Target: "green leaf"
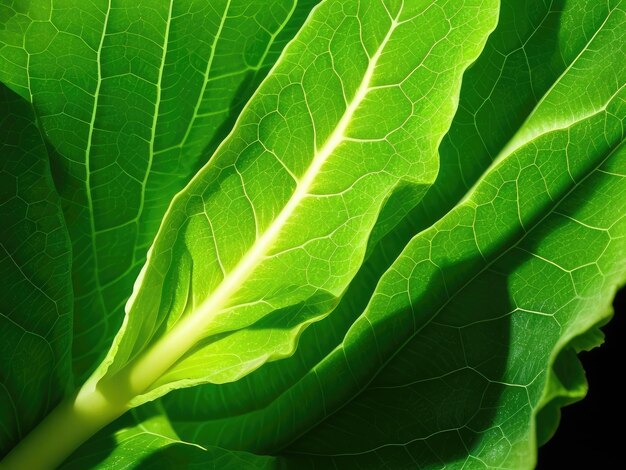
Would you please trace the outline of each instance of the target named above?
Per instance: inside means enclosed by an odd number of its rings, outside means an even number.
[[[578,6],[569,8],[565,16],[566,24],[585,25],[566,41],[558,41],[559,26],[562,16],[562,5],[546,4],[541,0],[526,0],[503,3],[497,28],[490,36],[479,58],[464,75],[459,104],[454,120],[439,149],[441,163],[437,180],[421,202],[394,230],[372,249],[369,256],[331,316],[318,324],[313,325],[303,333],[294,356],[275,364],[270,364],[236,382],[214,386],[209,385],[177,391],[163,398],[171,418],[188,435],[201,440],[202,432],[195,425],[204,423],[200,429],[211,428],[210,421],[235,414],[254,411],[275,399],[336,347],[351,324],[364,309],[374,290],[378,280],[414,235],[434,222],[458,202],[516,132],[542,96],[585,45],[580,40],[595,33],[593,17]],[[246,417],[240,421],[245,429],[250,424]],[[257,432],[257,446],[265,438]],[[232,434],[240,435],[239,429]]]
[[[479,58],[464,75],[459,106],[450,130],[440,146],[441,166],[437,180],[424,199],[401,224],[375,247],[333,314],[328,318],[305,331],[299,341],[299,347],[292,358],[268,366],[239,381],[217,387],[208,385],[179,391],[164,397],[169,416],[184,435],[205,442],[212,442],[212,421],[241,414],[240,425],[233,425],[233,435],[238,436],[255,420],[248,414],[274,400],[338,345],[351,324],[364,309],[380,277],[415,233],[430,225],[455,204],[476,180],[523,122],[541,97],[569,64],[580,51],[585,44],[579,44],[581,37],[594,34],[594,25],[584,11],[568,11],[567,16],[573,24],[584,23],[586,29],[582,29],[566,43],[557,41],[558,26],[562,17],[560,5],[546,5],[541,0],[528,0],[523,2],[507,2],[502,6],[498,27],[490,37]],[[260,433],[253,433],[256,446],[262,447],[262,441],[267,438]],[[579,49],[570,52],[561,48],[573,44]],[[208,436],[203,438],[205,428]]]
[[[54,153],[51,159],[73,245],[72,277],[76,296],[73,350],[74,368],[78,378],[83,381],[106,352],[123,319],[123,308],[165,211],[175,193],[187,183],[227,133],[239,111],[317,0],[281,0],[272,2],[241,0],[155,2],[148,0],[118,3],[102,0],[93,2],[32,0],[0,6],[5,23],[0,31],[0,78],[33,102]]]
[[[0,274],[3,284],[0,293],[0,456],[4,455],[20,440],[53,408],[72,385],[71,364],[72,293],[70,274],[70,250],[69,239],[60,208],[60,202],[51,178],[46,148],[36,124],[31,105],[0,84],[0,192]]]
[[[366,361],[364,352],[375,343],[372,339],[353,347],[355,359],[348,365],[342,363],[343,348],[333,352],[367,299],[381,269],[388,265],[404,245],[404,240],[444,212],[462,196],[507,143],[535,106],[545,117],[547,108],[560,118],[577,120],[566,112],[581,96],[560,94],[565,87],[572,87],[571,75],[585,72],[587,76],[577,78],[583,88],[586,83],[600,83],[580,116],[602,109],[616,91],[624,84],[622,36],[616,33],[623,22],[623,10],[613,5],[582,4],[574,2],[566,7],[528,1],[504,3],[499,25],[476,64],[465,74],[460,106],[451,129],[440,147],[442,164],[440,176],[425,200],[404,225],[375,251],[337,310],[331,316],[307,330],[294,357],[267,366],[235,383],[177,391],[164,399],[166,411],[178,433],[185,438],[205,445],[214,444],[262,452],[273,452],[305,428],[301,402],[307,402],[307,412],[318,417],[332,412],[328,401],[347,402],[359,388],[351,388],[339,399],[337,382],[346,382]],[[582,396],[586,389],[570,347],[559,354],[571,338],[587,330],[597,321],[606,317],[612,294],[611,279],[606,279],[606,289],[588,287],[600,305],[588,311],[585,304],[571,305],[583,318],[569,322],[570,332],[565,331],[550,343],[542,342],[542,326],[527,327],[544,349],[531,350],[539,358],[535,369],[546,377],[535,386],[545,394],[516,426],[524,439],[519,444],[519,460],[527,467],[534,458],[534,414],[552,402],[553,409]],[[442,343],[439,360],[435,346],[442,336],[435,331],[435,339],[429,339],[430,328],[410,343],[424,342],[418,359],[408,353],[399,353],[408,363],[426,361],[423,370],[442,368],[435,363],[458,354],[462,360],[462,351],[447,352],[453,338]],[[389,400],[397,409],[425,407],[423,398],[442,400],[468,394],[425,380],[423,387],[433,387],[428,395],[416,396],[414,406]],[[523,205],[531,205],[530,196],[537,189],[526,176],[520,185]],[[580,162],[592,165],[602,152],[582,147],[577,157]],[[592,125],[579,141],[604,139],[604,127]],[[618,273],[623,267],[624,253],[616,248],[613,258]],[[539,433],[550,435],[556,425],[541,419]],[[341,427],[347,435],[363,426],[356,419]],[[417,422],[434,415],[425,408],[408,421]],[[461,310],[470,320],[481,314],[470,305]],[[437,416],[453,418],[458,409],[444,410],[445,402]],[[505,207],[499,212],[494,212],[493,221],[510,217]],[[548,294],[537,288],[525,294],[541,299]],[[497,437],[485,436],[481,441],[486,448],[496,443]],[[560,143],[551,150],[563,159],[564,146]],[[495,446],[494,458],[502,457],[508,450]],[[623,119],[623,108],[614,105],[613,114]],[[484,298],[496,300],[506,294],[486,293]],[[392,426],[399,428],[408,424],[398,416]],[[620,200],[619,188],[611,187],[611,197]],[[480,349],[482,339],[463,347]],[[463,239],[448,241],[450,252]],[[550,357],[559,357],[554,374]],[[469,456],[460,446],[460,462]],[[514,373],[518,364],[512,364],[506,373]],[[613,147],[623,140],[622,136],[612,140]],[[367,436],[361,435],[355,441],[368,442]],[[508,339],[503,337],[501,348],[506,348]],[[512,157],[505,151],[499,160]],[[348,464],[346,459],[339,459],[339,466]],[[357,416],[368,416],[365,411],[358,411]],[[614,230],[618,235],[623,228],[616,226]],[[438,456],[445,462],[446,451]],[[455,269],[449,268],[450,276],[455,276]],[[271,426],[273,433],[261,431]],[[563,240],[576,239],[562,234]],[[323,358],[329,354],[335,362]],[[427,304],[423,311],[433,310]]]
[[[417,199],[434,179],[437,167],[436,149],[452,117],[462,71],[481,49],[487,32],[493,27],[497,10],[489,3],[478,1],[456,5],[423,3],[395,5],[328,2],[316,10],[243,112],[233,132],[202,171],[173,202],[159,232],[128,308],[126,321],[106,361],[82,391],[88,396],[99,383],[101,393],[120,393],[133,406],[162,395],[171,389],[206,382],[220,383],[236,380],[267,361],[291,355],[303,327],[329,313],[363,260],[368,238],[386,199],[397,188],[412,184]],[[418,32],[431,24],[440,25],[422,37]],[[412,51],[402,60],[397,60],[398,51]],[[482,21],[467,21],[478,16]]]

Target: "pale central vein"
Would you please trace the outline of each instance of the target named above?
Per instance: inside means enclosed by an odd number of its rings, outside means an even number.
[[[367,95],[378,60],[399,23],[393,20],[389,30],[370,59],[362,80],[355,94],[335,128],[320,150],[315,153],[311,163],[298,183],[294,192],[282,210],[270,225],[254,243],[236,266],[223,280],[214,292],[196,309],[176,325],[130,367],[129,378],[131,389],[137,393],[143,392],[203,337],[212,321],[227,305],[229,299],[250,276],[258,265],[265,257],[290,217],[308,195],[323,165],[344,140],[346,131],[356,111]]]

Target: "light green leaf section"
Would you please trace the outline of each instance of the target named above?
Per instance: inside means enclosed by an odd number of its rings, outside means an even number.
[[[70,273],[70,245],[60,206],[60,201],[54,189],[44,143],[37,127],[31,105],[0,83],[0,259],[0,277],[2,284],[0,291],[0,457],[4,455],[38,423],[58,402],[72,385],[71,367],[72,293]]]
[[[332,315],[307,329],[299,340],[299,346],[293,356],[277,363],[271,363],[236,382],[214,386],[209,384],[177,391],[163,398],[170,417],[185,437],[203,442],[211,442],[214,438],[211,429],[215,420],[236,415],[239,425],[232,428],[234,436],[246,435],[246,429],[254,429],[246,414],[268,405],[295,383],[340,343],[347,330],[367,304],[378,280],[414,235],[430,225],[453,207],[481,175],[519,128],[542,96],[575,59],[604,19],[589,13],[595,7],[574,2],[567,6],[536,0],[503,3],[497,28],[490,36],[479,58],[464,75],[459,105],[451,128],[440,145],[440,170],[436,181],[419,205],[388,235],[376,244]],[[262,447],[266,437],[255,431],[255,446]],[[220,439],[229,443],[229,433],[222,433]],[[567,34],[567,41],[559,41],[557,36]],[[208,435],[204,441],[205,428]]]
[[[223,0],[132,1],[32,0],[1,5],[0,52],[0,79],[33,102],[54,153],[51,159],[73,245],[73,283],[76,296],[73,351],[75,372],[82,381],[103,356],[123,321],[123,308],[171,198],[181,189],[205,162],[229,130],[237,114],[288,40],[293,36],[317,0],[279,0],[275,1]]]
[[[462,71],[477,56],[496,20],[497,4],[480,0],[452,4],[448,2],[326,2],[316,10],[239,118],[234,131],[203,170],[174,201],[158,235],[129,307],[126,322],[104,366],[83,391],[87,393],[102,376],[101,390],[123,390],[135,405],[176,388],[204,382],[225,382],[238,379],[265,362],[291,354],[302,328],[330,312],[362,261],[370,233],[388,196],[399,187],[413,185],[417,199],[435,178],[437,167],[436,149],[452,118]],[[429,34],[420,34],[428,24]]]
[[[623,66],[624,62],[623,9],[619,3],[591,2],[583,5],[579,2],[555,5],[529,1],[525,4],[505,3],[498,28],[478,61],[466,75],[459,109],[451,130],[442,145],[442,173],[447,162],[444,178],[432,187],[438,193],[427,196],[424,205],[412,215],[422,215],[423,219],[409,221],[403,230],[418,230],[430,216],[437,218],[446,205],[463,195],[501,150],[530,112],[536,107],[533,116],[540,115],[546,106],[563,111],[559,120],[551,121],[557,128],[569,120],[574,121],[569,110],[574,108],[581,95],[560,93],[565,84],[571,83],[570,74],[575,73],[581,82],[599,84],[587,107],[579,113],[584,124],[576,125],[578,145],[568,138],[569,129],[560,130],[559,138],[550,141],[553,148],[541,150],[544,160],[549,161],[543,171],[551,167],[567,173],[567,154],[575,175],[583,167],[596,163],[603,155],[601,148],[615,147],[621,140],[621,124],[615,124],[625,116],[617,94],[625,82]],[[376,266],[370,271],[363,271],[360,289],[350,290],[342,303],[342,308],[304,333],[298,350],[293,358],[268,365],[236,383],[217,386],[203,386],[200,394],[194,389],[176,392],[164,399],[167,411],[179,434],[189,440],[263,452],[271,452],[282,446],[301,431],[299,426],[308,414],[324,416],[332,410],[331,402],[338,393],[337,404],[349,400],[360,388],[347,385],[369,359],[353,359],[348,366],[342,362],[343,347],[333,353],[334,361],[322,360],[337,344],[332,338],[342,338],[351,321],[349,312],[355,313],[364,300],[358,296],[366,285],[376,281]],[[559,350],[574,336],[582,333],[607,316],[613,289],[625,255],[619,245],[620,225],[615,225],[612,255],[603,258],[607,264],[616,263],[608,270],[603,284],[593,284],[593,275],[583,275],[590,284],[590,306],[577,300],[575,293],[567,309],[581,317],[562,320],[563,328],[544,339],[541,333],[543,325],[514,331],[517,336],[503,337],[500,345],[485,346],[486,354],[497,355],[508,348],[508,341],[532,333],[538,349],[529,349],[528,360],[537,352],[535,370],[540,376],[535,386],[544,393],[536,392],[534,398],[515,410],[522,410],[513,428],[520,438],[517,457],[527,467],[535,456],[533,415],[554,397],[580,398],[585,391],[579,366],[572,362],[573,353],[570,347],[557,360],[556,372],[550,372],[552,357],[557,357]],[[426,419],[435,419],[424,403],[431,403],[439,392],[441,403],[436,416],[452,418],[458,408],[446,409],[447,401],[459,395],[477,394],[470,385],[460,391],[429,379],[422,387],[432,387],[428,394],[415,395],[413,420],[417,423]],[[418,356],[407,356],[406,363],[424,362],[423,371],[434,368],[456,354],[462,359],[462,350],[446,352],[446,348],[456,344],[435,332],[435,340],[430,340],[425,329],[412,343],[424,342]],[[530,178],[532,166],[503,187],[501,198],[506,198],[511,186],[519,186],[520,196],[512,193],[510,198],[532,207],[539,191],[537,184],[544,181],[539,173]],[[498,211],[492,209],[492,217],[485,217],[482,224],[506,225],[518,220],[517,209],[509,212],[510,207],[501,202]],[[602,189],[588,193],[587,199],[599,198],[598,208],[624,197],[619,187],[610,186],[606,198],[602,199]],[[405,235],[401,233],[397,238],[389,237],[374,261],[381,264],[398,252],[391,244],[395,239],[401,248]],[[364,407],[352,413],[353,421],[339,423],[347,436],[369,418]],[[465,241],[461,236],[444,241],[446,232],[438,235],[441,251],[454,258],[457,245]],[[459,293],[458,305],[469,304],[462,312],[470,319],[475,318],[484,309],[469,302],[468,294]],[[501,294],[493,293],[486,287],[477,287],[476,304],[481,298],[497,300],[508,296],[506,284]],[[570,237],[559,231],[554,237],[562,237],[561,257],[569,253],[575,260],[579,253],[569,244]],[[541,285],[528,293],[540,299],[559,289],[546,279],[544,291]],[[493,433],[482,436],[480,442],[486,449],[499,439],[506,443],[506,437]],[[471,334],[474,343],[463,344],[465,348],[479,348],[485,345],[485,339]],[[458,447],[451,446],[461,462],[469,458],[467,450],[463,450],[461,440]],[[447,462],[445,450],[441,450],[436,457],[425,457],[424,461]],[[548,186],[550,193],[558,192],[563,180],[554,178]],[[396,448],[399,455],[405,452],[402,446],[380,442],[389,448],[384,452],[387,456]],[[508,453],[506,446],[496,447],[494,460]],[[486,321],[486,337],[498,335],[499,325],[492,330]],[[377,452],[369,452],[360,461],[362,468],[369,468],[366,463]],[[425,442],[426,430],[420,435],[416,434],[414,448]],[[507,315],[504,299],[501,304],[504,325],[513,315]],[[430,289],[445,289],[435,275]],[[364,350],[377,341],[369,337],[368,341],[357,343]],[[480,404],[468,407],[466,417],[480,410]],[[391,427],[399,428],[407,424],[397,416]],[[481,182],[483,191],[491,185],[494,177],[487,173],[488,182]],[[597,112],[593,126],[583,116]],[[389,405],[401,409],[407,404],[390,400]],[[514,28],[518,28],[515,41],[506,42]],[[542,437],[554,429],[553,423],[544,430],[539,430]],[[518,363],[512,363],[505,368],[507,373],[512,373]],[[446,273],[454,279],[456,271],[446,267]],[[536,146],[536,142],[528,142],[526,152]],[[504,162],[510,155],[507,150],[499,159]],[[516,347],[521,349],[529,347],[525,340]],[[423,310],[427,312],[433,308],[424,301]],[[446,283],[449,292],[455,285],[448,279]],[[454,432],[442,433],[442,442]],[[363,434],[356,441],[370,442]],[[493,405],[501,403],[497,397],[488,403]],[[493,417],[493,427],[500,425],[497,417]],[[363,331],[368,328],[366,320],[361,320]],[[487,423],[491,418],[485,412],[482,419]],[[372,466],[383,465],[382,461],[373,460]],[[441,429],[424,426],[437,434]],[[349,466],[347,458],[336,462]],[[504,283],[493,280],[492,288]],[[478,443],[477,439],[468,439],[467,444]],[[619,218],[621,214],[616,207],[614,217]],[[420,300],[407,296],[405,302]],[[528,24],[523,24],[519,18],[528,18]],[[561,107],[553,103],[556,99],[561,99]],[[493,377],[501,373],[494,366]],[[317,445],[310,442],[308,446],[311,451]],[[443,192],[452,186],[452,195]],[[608,128],[597,123],[606,120]],[[480,210],[484,213],[489,209],[488,204]],[[545,201],[557,197],[544,195]],[[509,390],[524,390],[522,385]],[[467,227],[467,236],[471,238],[471,230]],[[434,347],[441,339],[441,348]],[[370,401],[371,408],[379,406]],[[458,276],[465,276],[461,268]],[[302,407],[303,399],[309,406]],[[445,290],[439,294],[445,299]],[[407,434],[406,443],[412,439]],[[409,461],[404,466],[415,465]],[[513,269],[507,276],[513,277]],[[422,297],[428,294],[420,290]],[[334,316],[340,310],[342,316]],[[558,377],[562,384],[553,380]],[[336,452],[341,453],[338,443]],[[443,309],[440,315],[447,315]],[[272,432],[261,431],[270,428]],[[583,273],[588,267],[577,272]]]
[[[524,2],[504,2],[497,28],[490,37],[478,60],[464,75],[459,106],[451,128],[440,146],[441,166],[437,181],[417,208],[391,233],[377,245],[331,316],[305,331],[299,341],[299,348],[291,358],[265,366],[258,371],[234,383],[217,386],[207,385],[174,392],[163,398],[170,417],[181,434],[199,442],[212,442],[222,418],[239,417],[229,419],[231,432],[220,431],[220,442],[226,445],[248,435],[247,430],[257,429],[252,423],[259,419],[259,427],[268,426],[272,415],[254,412],[277,399],[340,343],[350,325],[364,309],[380,277],[416,232],[428,226],[451,208],[467,191],[520,126],[542,96],[580,52],[602,21],[575,3],[566,8],[562,5],[547,4],[539,0],[528,0]],[[251,431],[255,448],[263,448],[267,439],[276,439],[255,431]],[[584,25],[565,42],[558,42],[558,35],[570,30],[569,24]]]

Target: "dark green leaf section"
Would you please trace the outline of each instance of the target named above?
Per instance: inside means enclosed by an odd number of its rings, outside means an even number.
[[[401,469],[417,461],[422,468],[463,467],[532,468],[535,456],[534,416],[557,381],[551,375],[563,374],[562,388],[572,394],[582,381],[570,341],[606,319],[615,290],[622,281],[626,267],[626,156],[621,123],[611,115],[618,111],[624,116],[623,95],[606,112],[562,131],[553,132],[522,148],[489,175],[465,204],[412,241],[382,280],[364,318],[353,325],[336,359],[341,364],[368,363],[367,377],[381,369],[363,392],[340,411],[287,449],[299,468],[349,465],[353,468],[371,468],[373,462]],[[514,184],[525,180],[533,195],[520,214],[515,207],[521,198]],[[329,386],[319,394],[328,406],[338,392]],[[583,157],[554,149],[571,149],[584,150]],[[491,237],[497,230],[507,241],[501,244]],[[503,222],[497,229],[489,222],[495,218]],[[364,344],[377,345],[364,354]],[[605,139],[600,129],[611,129]],[[521,217],[500,217],[508,212]]]
[[[414,465],[437,468],[442,466],[480,468],[484,466],[531,468],[535,458],[535,414],[540,411],[537,439],[542,443],[556,428],[558,407],[582,397],[585,392],[584,374],[575,358],[575,351],[598,343],[595,325],[608,319],[614,289],[623,282],[625,251],[624,207],[613,205],[624,197],[623,168],[624,72],[623,10],[616,1],[592,22],[596,30],[584,35],[585,45],[531,115],[528,128],[537,127],[538,114],[553,124],[555,130],[502,161],[501,168],[525,151],[537,155],[529,166],[519,165],[519,178],[502,178],[496,184],[490,171],[480,182],[477,192],[490,186],[495,197],[489,208],[477,206],[473,217],[459,218],[452,214],[467,209],[473,198],[411,243],[395,266],[403,266],[395,295],[383,289],[386,280],[398,273],[389,272],[379,286],[378,301],[388,305],[374,313],[376,301],[370,307],[371,316],[360,328],[368,343],[384,349],[384,337],[391,338],[408,328],[421,311],[432,316],[432,304],[447,300],[436,316],[397,355],[368,389],[337,415],[291,449],[297,452],[338,455],[328,458],[301,458],[314,466],[331,465],[369,468],[385,464],[402,468]],[[461,255],[463,244],[475,239],[477,260],[490,255],[480,241],[479,223],[484,224],[484,234],[494,242],[502,236],[507,216],[520,221],[522,239],[501,239],[502,246],[514,245],[486,269],[465,286],[463,272],[476,261]],[[538,183],[554,207],[531,231],[523,213],[539,204]],[[394,311],[393,301],[408,302],[403,324],[386,324],[382,311]],[[557,195],[559,184],[554,171],[560,166],[574,184],[560,200]],[[592,80],[597,87],[582,99],[580,93]],[[420,274],[432,262],[433,276],[424,278]],[[577,108],[578,116],[590,116],[577,123],[571,111]],[[412,252],[410,247],[418,245],[422,239],[422,254]],[[367,363],[363,347],[354,356]],[[516,201],[516,207],[505,208],[505,200]],[[412,421],[398,410],[412,410]],[[581,113],[581,103],[595,102]],[[353,334],[358,337],[359,328],[352,327]],[[445,225],[454,220],[461,226]],[[376,360],[384,362],[384,351]]]
[[[61,398],[71,385],[72,295],[70,272],[70,243],[60,207],[60,201],[52,183],[45,144],[36,125],[31,105],[0,83],[0,259],[0,277],[3,283],[0,293],[0,457],[4,454],[31,429]]]
[[[33,102],[54,152],[51,156],[54,177],[61,196],[73,246],[73,280],[75,295],[74,364],[78,379],[84,379],[108,347],[123,320],[123,308],[169,202],[205,162],[230,129],[237,114],[306,17],[317,0],[281,0],[273,2],[238,0],[185,0],[162,2],[143,0],[134,2],[59,0],[38,0],[2,6],[3,26],[0,30],[0,78]]]

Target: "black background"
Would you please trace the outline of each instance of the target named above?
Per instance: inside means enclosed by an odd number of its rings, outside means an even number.
[[[622,289],[615,300],[615,315],[611,322],[603,328],[606,336],[605,344],[589,352],[582,353],[580,357],[586,371],[590,391],[585,399],[563,409],[561,423],[554,437],[539,450],[538,470],[548,470],[564,468],[581,469],[602,469],[624,468],[625,457],[623,456],[626,444],[623,431],[626,391],[618,386],[616,378],[625,372],[624,362],[626,348],[623,340],[626,330],[626,289]]]

